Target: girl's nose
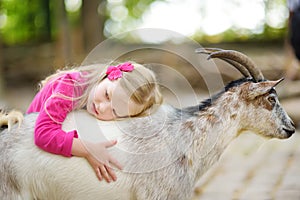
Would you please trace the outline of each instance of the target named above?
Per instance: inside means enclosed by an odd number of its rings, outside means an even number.
[[[105,113],[106,109],[107,111],[108,106],[108,102],[102,102],[101,104],[100,102],[98,109],[100,113]]]

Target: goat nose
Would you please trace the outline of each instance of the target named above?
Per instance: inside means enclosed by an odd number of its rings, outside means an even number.
[[[296,127],[294,122],[291,120],[290,122],[293,127],[295,128]]]

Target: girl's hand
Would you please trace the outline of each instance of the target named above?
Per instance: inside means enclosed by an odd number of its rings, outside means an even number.
[[[121,170],[123,168],[122,167],[119,162],[112,157],[110,155],[107,150],[107,148],[114,146],[117,142],[116,140],[112,140],[112,141],[103,142],[99,143],[95,143],[85,142],[85,146],[88,152],[86,158],[94,170],[99,180],[103,180],[103,177],[108,183],[112,181],[116,181],[117,179],[116,175],[110,164],[114,165],[116,167]]]

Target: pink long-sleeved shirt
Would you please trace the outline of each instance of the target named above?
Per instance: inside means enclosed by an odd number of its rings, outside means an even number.
[[[62,130],[62,124],[66,117],[68,113],[72,111],[74,103],[72,99],[68,99],[60,96],[63,95],[69,97],[74,97],[75,94],[80,96],[80,90],[76,90],[76,94],[75,91],[74,81],[75,82],[79,81],[79,72],[71,72],[63,75],[57,79],[53,81],[48,82],[37,94],[34,98],[28,109],[26,113],[39,112],[39,114],[36,121],[34,133],[34,140],[36,145],[42,149],[48,152],[61,155],[68,157],[73,156],[71,154],[73,138],[78,138],[76,130],[66,132]]]

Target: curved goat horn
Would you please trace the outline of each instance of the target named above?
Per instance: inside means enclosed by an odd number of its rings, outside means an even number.
[[[251,76],[248,70],[242,65],[234,61],[229,59],[219,57],[221,58],[218,58],[228,63],[233,66],[245,77],[251,77]],[[210,54],[218,51],[222,51],[222,49],[214,48],[206,48],[204,49],[198,49],[197,48],[196,53],[201,53],[210,55]]]
[[[209,54],[209,55],[208,59],[213,58],[218,58],[223,60],[231,64],[233,63],[240,64],[238,65],[232,65],[235,67],[244,75],[249,76],[249,74],[250,72],[250,74],[255,81],[258,82],[265,79],[264,78],[264,77],[260,70],[256,67],[253,61],[247,56],[246,55],[236,51],[232,50],[225,50],[214,48],[206,48],[204,49],[198,49],[197,48],[196,53],[204,53]],[[246,68],[249,73],[244,71],[246,70],[241,68]],[[244,67],[241,67],[239,65],[242,65]]]

